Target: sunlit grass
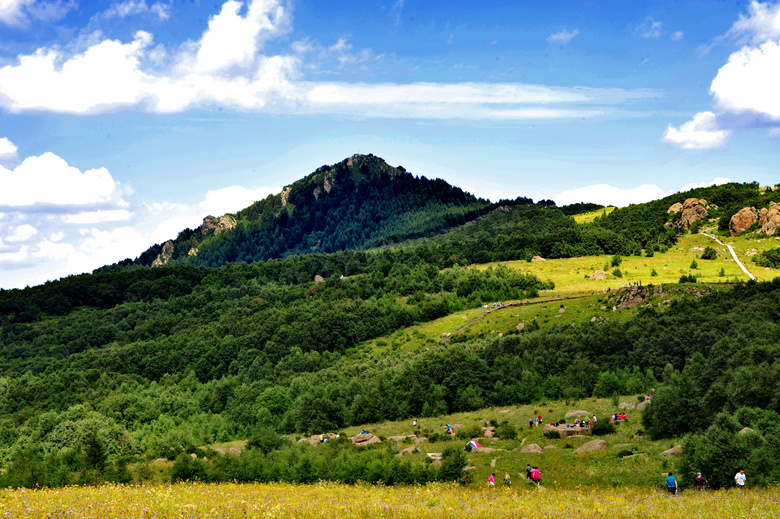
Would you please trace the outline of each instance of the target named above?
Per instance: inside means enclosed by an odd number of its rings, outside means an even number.
[[[758,490],[706,492],[687,491],[674,498],[658,490],[628,488],[588,490],[554,490],[523,485],[506,488],[465,489],[455,485],[439,485],[396,487],[326,484],[304,485],[274,484],[218,484],[183,483],[174,485],[141,487],[135,486],[76,487],[48,490],[13,490],[0,493],[0,515],[5,517],[46,518],[52,517],[105,518],[113,517],[132,518],[323,518],[416,517],[437,518],[468,517],[485,518],[506,517],[726,517],[773,517],[780,513],[780,491],[776,488]]]

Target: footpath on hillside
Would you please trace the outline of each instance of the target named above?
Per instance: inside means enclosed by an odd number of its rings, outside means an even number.
[[[749,278],[753,280],[757,280],[756,276],[755,276],[750,272],[748,270],[742,262],[741,262],[732,246],[723,242],[713,235],[706,233],[700,233],[714,240],[719,244],[727,247],[730,252],[733,259],[736,263]]]

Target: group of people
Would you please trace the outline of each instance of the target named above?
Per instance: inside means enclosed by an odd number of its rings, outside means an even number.
[[[611,417],[611,421],[622,421],[627,419],[628,418],[627,413],[616,413]]]
[[[543,423],[542,417],[540,414],[539,416],[530,418],[529,421],[529,428],[531,428],[535,426],[541,426]]]
[[[536,467],[529,464],[525,468],[526,475],[526,479],[529,480],[537,485],[541,485],[541,471]],[[509,472],[505,472],[503,483],[507,486],[511,486],[511,478]],[[491,473],[488,479],[488,484],[491,488],[495,486],[495,473]]]
[[[677,495],[678,489],[677,479],[670,471],[665,479],[668,492],[672,495]],[[743,490],[746,484],[746,477],[744,469],[740,469],[734,477],[736,487]],[[708,481],[703,477],[701,472],[698,472],[694,482],[696,489],[700,491],[705,489]]]

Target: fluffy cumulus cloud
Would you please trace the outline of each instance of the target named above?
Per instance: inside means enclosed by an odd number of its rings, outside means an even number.
[[[780,73],[780,2],[773,4],[753,1],[748,5],[748,14],[742,14],[726,34],[715,41],[721,42],[732,39],[743,46],[729,56],[727,63],[720,68],[711,83],[710,90],[716,112],[708,111],[697,113],[692,120],[677,128],[670,125],[664,134],[663,141],[684,149],[695,150],[723,147],[733,131],[755,127],[769,129],[768,136],[773,136],[780,123]]]
[[[625,207],[631,204],[644,203],[674,194],[674,190],[666,191],[654,184],[645,184],[632,188],[620,188],[606,184],[598,184],[563,191],[552,198],[559,206],[582,202],[596,203],[607,206]],[[713,185],[720,185],[731,181],[726,178],[717,178],[713,180],[699,183],[691,183],[680,188],[677,192],[684,192],[699,187],[705,187]]]
[[[167,20],[170,16],[171,5],[166,3],[154,2],[151,6],[147,4],[145,0],[128,0],[126,1],[113,4],[101,15],[105,18],[125,18],[131,16],[147,13],[151,13],[161,20]]]
[[[745,47],[731,55],[728,61],[718,72],[711,85],[711,92],[719,109],[724,112],[751,112],[780,122],[780,52],[780,42],[768,41],[757,47]]]
[[[635,28],[635,32],[639,33],[642,37],[647,38],[657,38],[661,36],[664,32],[663,27],[663,22],[654,20],[652,17],[647,17],[642,23]]]
[[[703,150],[724,147],[731,133],[730,130],[719,129],[715,114],[709,111],[696,114],[692,120],[682,124],[679,128],[669,125],[663,137],[663,141],[678,147],[689,150]]]
[[[579,30],[575,29],[576,30],[570,31],[562,30],[556,33],[551,34],[546,40],[550,43],[554,44],[565,45],[569,43],[573,38],[579,34]]]
[[[17,161],[18,147],[6,137],[2,137],[0,140],[0,167],[12,167]]]
[[[60,206],[65,207],[103,205],[123,205],[123,189],[111,176],[105,168],[92,169],[82,172],[77,168],[68,165],[65,160],[52,153],[48,152],[40,156],[28,157],[18,166],[12,170],[0,167],[0,185],[4,186],[0,193],[0,207],[17,208],[40,206]]]
[[[266,54],[267,41],[291,31],[292,12],[288,0],[252,0],[245,3],[227,0],[210,20],[197,41],[188,41],[173,49],[153,44],[153,34],[138,30],[130,42],[103,38],[98,32],[83,41],[92,42],[76,51],[61,47],[41,48],[0,67],[0,108],[13,112],[37,110],[87,114],[132,107],[155,112],[179,112],[197,106],[217,105],[243,110],[262,110],[280,113],[334,113],[367,117],[434,118],[491,120],[573,118],[621,113],[615,105],[657,95],[643,90],[554,88],[539,85],[478,83],[432,84],[361,84],[301,82],[300,77],[305,58],[335,58],[341,67],[363,66],[379,58],[366,49],[356,50],[344,37],[328,47],[307,40],[292,42],[289,54]],[[125,17],[171,4],[147,4],[147,0],[128,0],[114,4],[102,16]],[[564,45],[579,33],[575,30],[551,34],[549,41]]]
[[[205,198],[198,206],[207,213],[213,215],[223,215],[227,213],[234,213],[241,209],[245,208],[257,201],[263,199],[272,194],[279,193],[282,188],[273,188],[263,187],[255,189],[248,189],[242,186],[232,186],[216,190],[210,190],[206,193]]]

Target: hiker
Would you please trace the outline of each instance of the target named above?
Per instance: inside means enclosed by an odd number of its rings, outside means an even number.
[[[707,481],[704,477],[703,479],[701,472],[698,472],[696,477],[694,480],[696,487],[696,489],[700,491],[704,489],[706,485]]]
[[[505,472],[505,477],[504,475],[503,483],[507,486],[511,486],[511,480],[510,476],[508,472]]]
[[[593,423],[596,423],[597,421],[597,417],[594,413],[592,420]]]
[[[531,478],[530,474],[531,475],[532,468],[530,464],[527,464],[525,471],[526,473],[526,479],[530,479]]]
[[[669,472],[665,480],[668,490],[671,495],[677,495],[677,481],[672,472]]]
[[[541,474],[540,470],[536,467],[533,467],[531,471],[531,480],[538,485],[540,484],[541,480]]]
[[[488,483],[490,487],[494,487],[495,483],[495,474],[493,473],[489,476]]]
[[[542,417],[540,414],[538,417],[538,421],[539,425],[542,425],[543,422]]]
[[[413,427],[415,427],[416,428],[418,424],[417,420],[415,418],[413,421]]]
[[[529,421],[529,429],[534,427],[534,422],[533,418],[530,418]]]
[[[744,470],[745,469],[740,469],[740,470],[734,477],[737,487],[744,490],[745,489],[746,481],[746,476]]]

